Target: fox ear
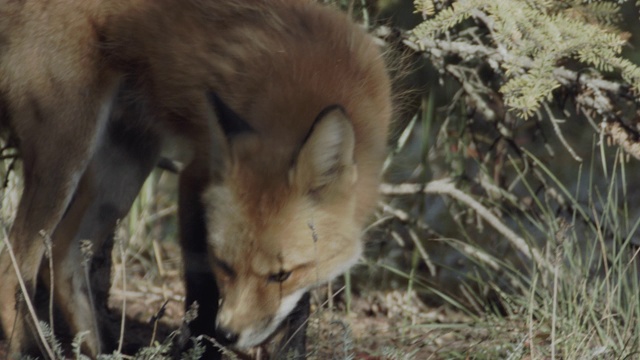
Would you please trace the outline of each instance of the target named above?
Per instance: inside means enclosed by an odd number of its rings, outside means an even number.
[[[232,109],[214,92],[208,92],[208,100],[212,106],[222,133],[220,141],[222,146],[219,148],[218,155],[222,164],[233,167],[242,158],[250,155],[256,151],[256,146],[259,145],[257,133],[251,125],[241,116]]]
[[[230,140],[239,135],[246,133],[251,133],[255,131],[244,119],[233,110],[214,92],[208,92],[208,98],[213,107],[219,123],[227,139]]]
[[[343,179],[349,180],[354,183],[356,175],[356,167],[354,161],[355,136],[351,122],[341,107],[335,105],[326,108],[319,114],[302,146],[297,158],[295,166],[292,170],[293,181],[312,194],[317,194],[329,185]]]

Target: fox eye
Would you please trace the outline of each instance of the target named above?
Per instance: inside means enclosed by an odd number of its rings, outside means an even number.
[[[231,277],[235,277],[235,273],[231,266],[223,261],[216,259],[215,258],[214,264],[223,272],[225,276]]]
[[[271,282],[276,282],[281,283],[287,280],[290,276],[292,272],[290,271],[280,271],[280,272],[273,274],[269,275],[268,279],[270,283]]]

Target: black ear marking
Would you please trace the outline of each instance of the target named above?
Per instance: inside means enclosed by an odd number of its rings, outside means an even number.
[[[323,119],[325,116],[327,114],[334,110],[339,110],[343,113],[346,114],[344,107],[338,104],[334,104],[326,107],[322,110],[320,112],[316,117],[309,130],[305,136],[300,146],[301,147],[305,144],[313,132],[315,128],[319,121]]]
[[[305,143],[306,144],[314,130],[319,121],[323,119],[326,114],[334,110],[338,109],[346,114],[344,107],[338,104],[334,104],[326,107],[317,115],[308,131],[300,144],[294,154],[294,156],[291,160],[291,168],[295,165],[300,152]]]
[[[302,189],[306,189],[312,196],[321,193],[323,189],[350,174],[355,178],[355,162],[354,158],[355,144],[355,135],[352,123],[342,106],[336,105],[330,105],[320,112],[305,139],[298,153],[292,166],[293,174],[291,182],[296,182]]]
[[[249,132],[254,132],[255,130],[239,115],[233,110],[214,92],[208,92],[208,99],[213,106],[219,122],[227,138],[232,138],[238,135]]]

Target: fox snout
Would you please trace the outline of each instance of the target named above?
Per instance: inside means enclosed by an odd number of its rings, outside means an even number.
[[[216,326],[216,339],[224,346],[229,346],[234,347],[237,342],[239,338],[239,333],[227,328],[217,325]]]
[[[231,328],[231,325],[229,316],[231,315],[229,311],[219,311],[219,312],[216,318],[215,335],[217,341],[222,345],[226,347],[235,347],[239,339],[240,335],[239,329]]]
[[[221,345],[243,350],[262,344],[275,333],[283,322],[294,310],[307,290],[303,289],[282,297],[278,304],[274,304],[272,299],[256,297],[252,299],[245,299],[229,302],[223,300],[217,316],[215,334],[217,340]],[[268,306],[269,302],[276,306]]]

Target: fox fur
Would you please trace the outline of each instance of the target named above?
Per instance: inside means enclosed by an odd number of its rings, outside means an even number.
[[[179,196],[180,239],[185,265],[187,307],[197,301],[200,315],[191,325],[191,335],[207,334],[239,350],[262,344],[298,309],[308,307],[307,291],[347,270],[361,255],[360,233],[377,200],[377,191],[391,113],[389,80],[378,48],[365,32],[337,11],[311,2],[297,0],[0,0],[0,121],[17,141],[23,165],[24,191],[8,238],[26,287],[26,299],[33,299],[37,285],[53,286],[55,300],[72,333],[90,331],[82,351],[93,358],[115,346],[107,341],[96,309],[106,304],[107,285],[86,283],[79,242],[88,238],[107,265],[116,221],[126,215],[141,186],[167,146],[179,148],[185,166],[180,175]],[[28,313],[7,247],[0,254],[0,319],[12,353],[28,353],[39,345],[32,317]],[[45,247],[43,237],[53,239],[53,270],[44,263]],[[53,271],[54,284],[47,284],[48,272]],[[221,356],[213,350],[210,358]]]

